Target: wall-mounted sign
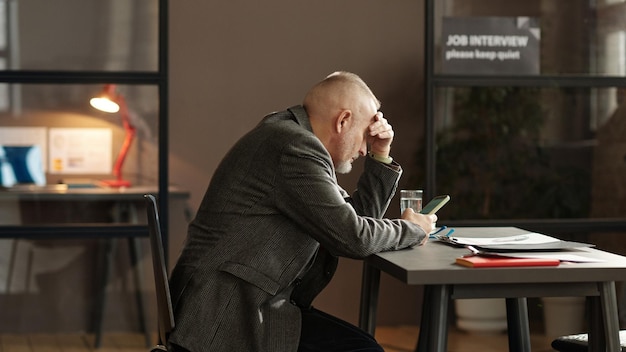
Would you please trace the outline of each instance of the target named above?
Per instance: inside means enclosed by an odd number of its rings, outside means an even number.
[[[537,18],[525,17],[447,17],[443,19],[442,32],[442,73],[449,74],[483,74],[524,75],[539,74],[540,60],[539,52],[540,36],[539,20]]]

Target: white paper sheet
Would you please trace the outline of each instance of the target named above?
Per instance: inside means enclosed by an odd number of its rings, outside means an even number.
[[[565,252],[529,252],[525,253],[504,253],[500,254],[508,257],[523,258],[532,258],[553,259],[557,259],[561,261],[570,262],[577,262],[581,263],[588,262],[603,262],[603,260],[592,258],[586,257],[582,255]]]
[[[474,245],[478,246],[497,245],[516,244],[514,245],[537,244],[543,244],[561,241],[559,239],[549,236],[537,233],[533,233],[529,232],[529,233],[512,236],[489,238],[461,237],[453,236],[449,238],[454,242],[461,245]]]
[[[107,174],[111,173],[112,165],[112,133],[110,129],[104,128],[50,128],[49,133],[49,147],[50,155],[49,172],[56,174]]]

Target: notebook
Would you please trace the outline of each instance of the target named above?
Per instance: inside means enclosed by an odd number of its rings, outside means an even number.
[[[557,266],[560,264],[560,260],[547,258],[519,258],[505,257],[501,256],[497,257],[479,256],[472,255],[470,256],[465,256],[456,258],[456,264],[468,267],[508,267],[531,266]]]
[[[20,186],[42,186],[46,185],[46,179],[41,150],[39,146],[35,145],[25,145],[21,146],[13,145],[0,145],[0,187],[5,188],[12,188]]]

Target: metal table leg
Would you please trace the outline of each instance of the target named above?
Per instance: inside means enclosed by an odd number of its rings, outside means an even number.
[[[415,351],[418,352],[428,352],[428,339],[430,335],[430,325],[431,317],[432,309],[431,311],[432,289],[431,291],[432,286],[425,286],[423,292],[422,311],[419,329],[419,335],[418,340]]]
[[[94,344],[95,348],[101,347],[102,339],[103,323],[104,313],[106,305],[106,289],[110,276],[117,243],[116,239],[112,237],[104,240],[103,266],[98,289],[95,309],[93,319],[95,336],[95,340]]]
[[[599,284],[601,309],[603,319],[604,335],[606,342],[606,351],[620,351],[621,347],[620,346],[618,308],[615,287],[615,282],[603,282]]]
[[[374,337],[376,321],[376,315],[380,282],[380,270],[369,265],[364,260],[363,264],[362,279],[361,296],[360,307],[359,326]]]
[[[100,286],[97,295],[96,306],[93,319],[94,323],[95,339],[95,348],[101,347],[102,341],[103,323],[106,304],[106,287],[110,278],[116,251],[117,240],[114,236],[105,240],[104,266],[100,281]],[[152,339],[146,323],[146,311],[141,289],[143,276],[143,272],[138,260],[141,256],[139,239],[128,237],[128,242],[131,268],[134,272],[135,294],[138,311],[138,316],[140,328],[144,334],[147,348],[152,345]],[[113,209],[113,220],[118,223],[127,222],[134,224],[138,223],[138,216],[136,207],[132,204],[120,203],[116,203]]]
[[[432,352],[447,352],[448,320],[448,310],[450,302],[451,292],[451,285],[435,285],[430,288],[429,300],[430,310],[429,314],[431,319],[427,324],[429,324],[428,331],[427,351]]]
[[[139,263],[139,259],[141,255],[140,243],[138,238],[128,238],[129,251],[131,262],[131,266],[134,270],[135,294],[140,328],[144,335],[147,347],[152,345],[152,339],[146,323],[146,311],[141,289],[143,278],[143,271],[141,266]]]
[[[529,327],[527,301],[526,298],[506,298],[507,321],[509,342],[509,351],[514,352],[530,352],[531,348]]]

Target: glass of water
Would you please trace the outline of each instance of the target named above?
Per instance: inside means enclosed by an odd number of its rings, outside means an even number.
[[[402,214],[406,208],[412,208],[414,212],[418,213],[422,208],[422,200],[423,190],[400,190],[400,210]]]

